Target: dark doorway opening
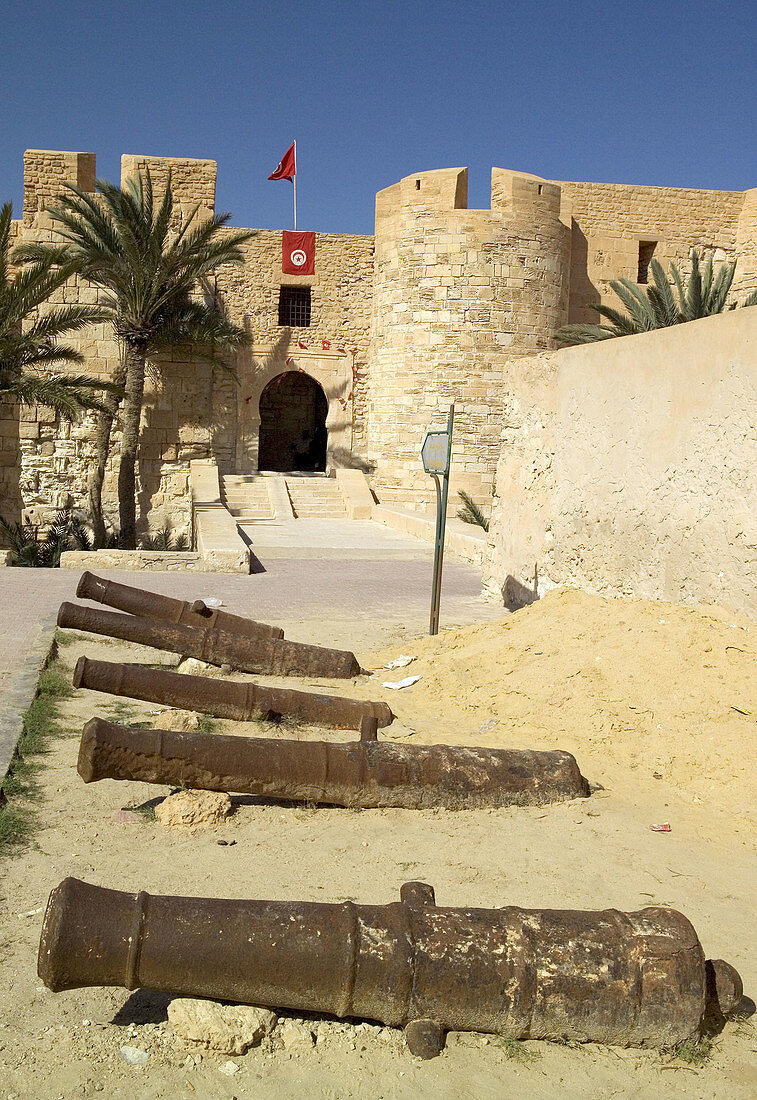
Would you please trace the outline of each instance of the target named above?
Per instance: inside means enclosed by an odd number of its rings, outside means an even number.
[[[258,469],[281,472],[302,471],[326,471],[327,440],[326,420],[328,409],[328,403],[323,389],[312,377],[300,371],[288,371],[277,376],[266,385],[260,397],[260,422]]]

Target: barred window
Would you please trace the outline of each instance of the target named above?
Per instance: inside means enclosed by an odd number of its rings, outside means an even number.
[[[284,327],[309,327],[311,322],[311,288],[296,286],[280,286],[278,313],[278,325]]]

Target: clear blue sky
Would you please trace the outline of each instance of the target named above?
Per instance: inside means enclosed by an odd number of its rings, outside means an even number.
[[[755,103],[757,5],[751,0],[723,2],[541,0],[486,2],[414,0],[261,0],[5,0],[0,6],[0,198],[21,212],[22,154],[26,147],[94,151],[100,176],[118,180],[122,153],[204,157],[218,160],[217,208],[231,210],[238,226],[291,227],[291,184],[266,180],[292,138],[298,139],[299,228],[370,234],[375,191],[419,169],[470,166],[470,206],[487,206],[491,165],[534,172],[549,178],[740,190],[757,186],[757,113]]]

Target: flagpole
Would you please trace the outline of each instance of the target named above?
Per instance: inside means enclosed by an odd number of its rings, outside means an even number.
[[[296,173],[296,140],[293,142],[295,158],[295,172],[293,178],[293,191],[294,213],[294,230],[297,231],[297,206]]]

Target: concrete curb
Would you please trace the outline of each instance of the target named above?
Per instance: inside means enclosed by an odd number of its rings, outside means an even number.
[[[0,694],[0,791],[10,768],[18,742],[23,732],[23,717],[36,695],[39,677],[52,655],[55,645],[56,614],[49,614],[40,619],[36,630],[27,646],[22,668],[12,675],[8,688]]]
[[[448,516],[446,525],[445,552],[449,552],[482,570],[487,543],[487,534],[480,528],[463,522],[456,518]],[[436,515],[412,512],[383,505],[374,505],[372,512],[373,521],[421,539],[433,545],[436,535]]]

